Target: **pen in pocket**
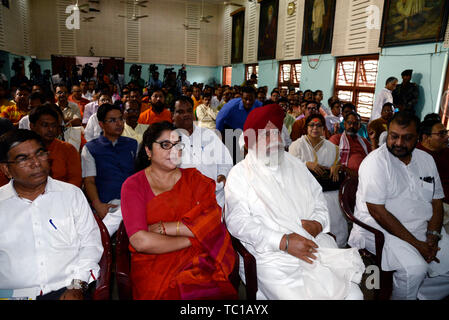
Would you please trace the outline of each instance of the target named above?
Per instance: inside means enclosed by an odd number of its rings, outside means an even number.
[[[49,222],[54,228],[56,231],[57,229],[57,228],[53,222],[52,223],[52,219],[50,219]]]

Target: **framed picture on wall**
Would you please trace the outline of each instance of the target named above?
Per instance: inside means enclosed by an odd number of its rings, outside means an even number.
[[[443,41],[448,20],[449,2],[446,0],[409,0],[405,1],[399,0],[385,0],[383,16],[381,36],[379,46],[386,47],[425,43]]]
[[[302,55],[323,54],[330,53],[332,48],[332,43],[334,23],[335,16],[336,0],[305,0],[304,24],[303,27]]]
[[[275,59],[276,55],[277,34],[278,28],[278,22],[279,0],[258,0],[261,2],[260,9],[259,31],[258,52],[258,60],[266,60]]]
[[[240,9],[235,11],[231,13],[232,19],[232,42],[231,59],[231,63],[242,63],[243,61],[244,34],[245,24],[245,12],[244,7]]]

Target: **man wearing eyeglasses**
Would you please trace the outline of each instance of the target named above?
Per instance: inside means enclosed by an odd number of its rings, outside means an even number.
[[[137,153],[138,145],[137,140],[122,136],[124,128],[124,121],[123,114],[119,106],[108,104],[104,104],[98,108],[97,116],[102,133],[99,137],[88,142],[84,147],[81,154],[82,164],[82,174],[84,181],[87,196],[96,213],[101,217],[111,236],[118,230],[122,217],[120,208],[121,188],[124,181],[134,173],[134,161]]]
[[[406,111],[400,111],[389,121],[387,142],[366,157],[359,169],[359,180],[354,215],[360,221],[381,231],[384,237],[381,266],[383,271],[393,271],[393,289],[391,299],[396,300],[435,300],[442,299],[449,295],[449,236],[442,227],[443,217],[443,208],[442,201],[444,193],[435,162],[428,153],[416,149],[420,119]],[[364,248],[375,254],[377,248],[373,233],[354,223],[348,242],[351,247]]]
[[[57,102],[56,105],[61,108],[64,116],[64,123],[68,126],[82,126],[82,119],[80,109],[76,103],[71,102],[68,100],[67,89],[66,85],[57,85],[55,91],[55,97]]]
[[[0,297],[8,299],[69,300],[82,300],[87,292],[88,284],[93,282],[99,275],[99,263],[103,250],[100,232],[87,201],[80,189],[70,184],[52,179],[49,175],[50,171],[49,156],[39,135],[32,131],[20,129],[11,131],[0,137],[0,169],[12,180],[0,189]]]
[[[140,106],[137,101],[133,101],[129,100],[124,104],[123,115],[125,122],[124,126],[124,130],[122,136],[131,138],[135,139],[138,143],[140,145],[142,141],[144,132],[148,129],[149,125],[137,123],[140,115]]]
[[[449,222],[449,151],[448,142],[449,138],[448,131],[439,120],[427,120],[422,123],[420,129],[420,143],[418,143],[417,148],[429,153],[435,161],[442,184],[445,196],[444,202],[445,214],[444,224],[445,223]]]
[[[81,86],[75,85],[72,88],[72,94],[69,96],[68,101],[71,102],[76,103],[78,106],[80,110],[81,116],[82,119],[83,117],[84,110],[86,105],[90,103],[90,100],[86,99],[82,97],[82,91],[80,87]]]

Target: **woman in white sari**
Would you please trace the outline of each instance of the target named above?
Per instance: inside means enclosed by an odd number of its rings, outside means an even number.
[[[303,161],[315,177],[329,177],[330,189],[335,189],[329,191],[323,190],[324,197],[326,201],[330,217],[330,232],[336,236],[336,242],[340,248],[346,247],[348,237],[349,233],[347,221],[339,205],[339,195],[338,186],[340,163],[339,154],[339,148],[324,138],[324,132],[325,120],[320,114],[310,116],[306,121],[307,135],[304,135],[290,146],[289,153]]]

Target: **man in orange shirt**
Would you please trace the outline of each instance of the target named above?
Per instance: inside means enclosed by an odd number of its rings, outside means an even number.
[[[172,122],[172,115],[170,111],[166,108],[165,103],[165,96],[161,90],[155,90],[151,96],[151,104],[150,108],[141,114],[139,118],[138,123],[151,125],[151,124],[164,121]]]
[[[82,92],[80,86],[76,85],[75,84],[72,88],[72,94],[69,96],[68,101],[75,103],[78,105],[81,113],[81,119],[83,116],[84,109],[86,105],[87,104],[91,102],[89,100],[82,97]]]
[[[29,117],[31,130],[40,135],[49,153],[49,157],[51,166],[51,178],[72,184],[80,188],[82,184],[81,160],[80,155],[73,145],[69,143],[61,141],[56,138],[59,132],[60,119],[56,110],[49,105],[44,105],[36,108],[31,111]]]
[[[15,104],[2,108],[0,115],[0,117],[5,118],[9,120],[16,126],[18,126],[18,122],[25,116],[29,113],[29,102],[30,90],[27,86],[23,86],[18,88],[16,92],[14,100]]]
[[[194,103],[193,108],[193,109],[195,120],[197,120],[196,113],[196,108],[203,103],[201,95],[201,91],[200,87],[196,86],[193,87],[193,92],[191,97]]]

